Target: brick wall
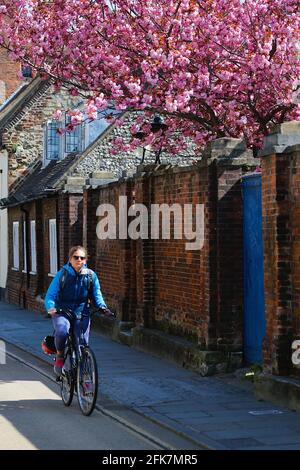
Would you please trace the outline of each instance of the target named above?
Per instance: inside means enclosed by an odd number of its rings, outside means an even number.
[[[24,255],[23,232],[23,222],[25,219],[25,213],[21,211],[21,207],[10,208],[8,212],[9,250],[9,259],[7,289],[8,301],[21,306],[21,307],[35,310],[39,310],[40,307],[36,297],[43,294],[48,285],[51,280],[48,275],[49,271],[49,255],[48,232],[48,218],[55,218],[56,211],[55,206],[55,200],[48,200],[46,201],[39,201],[26,204],[22,207],[28,212],[28,218],[29,224],[27,234],[28,253],[27,256],[27,265],[28,273],[24,272]],[[14,221],[19,221],[19,228],[20,266],[19,270],[13,270],[13,244],[12,227]],[[30,231],[30,220],[36,220],[36,241],[37,271],[34,275],[31,271],[31,254]]]
[[[213,249],[217,254],[216,265],[217,281],[216,279],[218,301],[217,306],[217,312],[215,330],[217,343],[224,345],[229,345],[231,349],[242,346],[243,341],[242,337],[243,319],[243,215],[241,192],[241,179],[244,172],[242,167],[229,168],[223,167],[218,167],[218,174],[217,205],[216,211],[217,215],[217,241],[216,239],[217,249]],[[213,329],[213,321],[211,326]]]
[[[290,124],[280,125],[266,143],[266,148],[262,157],[262,190],[264,248],[266,335],[264,343],[264,362],[266,370],[276,374],[286,374],[300,375],[298,370],[293,365],[291,359],[291,345],[293,340],[300,337],[300,272],[299,268],[300,250],[300,150],[299,145],[287,148],[287,143],[300,142],[300,124]],[[278,143],[285,142],[284,146],[268,147],[268,142],[271,138]],[[298,126],[298,133],[295,132],[295,126]]]
[[[88,198],[92,203],[93,210],[90,214],[91,219],[87,216],[87,229],[89,232],[89,242],[87,246],[89,253],[93,253],[94,267],[100,278],[101,287],[105,293],[105,298],[112,308],[118,310],[122,316],[123,320],[130,320],[135,309],[134,286],[131,282],[131,270],[135,268],[132,265],[131,240],[105,240],[98,244],[96,237],[95,225],[98,221],[96,215],[95,207],[102,203],[111,204],[116,208],[117,222],[119,228],[119,195],[124,196],[128,196],[128,203],[130,206],[130,183],[121,182],[121,184],[110,186],[99,193],[96,201],[92,196]]]
[[[22,272],[23,268],[23,226],[24,214],[19,206],[15,208],[10,208],[8,212],[9,216],[8,228],[9,232],[9,263],[7,287],[8,298],[9,302],[19,305],[22,307],[37,310],[44,310],[39,298],[46,293],[53,276],[49,276],[50,270],[49,235],[49,219],[56,219],[57,225],[58,269],[68,261],[68,254],[69,250],[72,245],[82,244],[83,198],[82,194],[72,194],[62,193],[56,197],[45,199],[41,199],[23,206],[28,212],[29,226],[32,219],[36,221],[37,270],[36,274]],[[19,221],[20,225],[20,269],[17,271],[12,269],[13,263],[13,246],[12,227],[13,221]],[[31,259],[30,226],[27,236],[29,250],[27,266],[31,272]]]
[[[26,298],[27,304],[37,309],[34,303],[38,294],[45,293],[52,279],[49,275],[49,218],[58,219],[58,249],[59,268],[67,259],[67,252],[72,244],[83,243],[87,248],[90,255],[89,266],[97,272],[106,301],[113,310],[117,311],[120,319],[150,328],[154,328],[191,339],[204,348],[237,350],[241,348],[242,336],[243,272],[242,251],[242,216],[241,175],[256,168],[257,162],[237,139],[220,139],[205,152],[200,163],[189,167],[150,166],[140,168],[136,176],[100,186],[96,189],[86,188],[83,195],[62,193],[58,196],[34,202],[37,223],[38,273],[35,286]],[[127,209],[134,204],[143,203],[148,209],[148,229],[151,224],[151,205],[164,203],[168,205],[177,204],[181,207],[185,204],[204,204],[204,246],[199,250],[186,251],[186,239],[174,239],[174,231],[180,220],[171,218],[171,236],[170,240],[158,239],[113,239],[99,240],[95,234],[99,219],[95,214],[100,203],[110,204],[116,209],[117,223],[119,227],[119,196],[127,196]],[[10,300],[21,305],[17,292],[22,291],[20,285],[24,280],[20,272],[11,272],[9,278]],[[9,209],[10,222],[15,217],[21,217],[20,209]],[[136,219],[133,215],[127,219],[129,224]]]
[[[26,214],[18,207],[9,209],[8,223],[9,239],[9,259],[7,283],[7,294],[9,302],[19,305],[24,308],[35,308],[35,298],[39,291],[38,272],[35,274],[31,274],[31,257],[30,242],[29,245],[29,249],[27,252],[27,273],[24,269],[24,254],[23,231],[23,224],[26,219]],[[14,221],[19,221],[19,245],[20,249],[19,254],[20,266],[18,270],[13,269],[13,240],[12,229]],[[27,242],[30,240],[30,220],[36,220],[37,228],[38,231],[38,214],[34,203],[24,205],[24,209],[27,211],[28,222],[26,234]],[[39,258],[41,256],[40,245],[37,245],[37,254]],[[37,235],[37,243],[39,239]]]
[[[75,194],[61,193],[58,198],[58,221],[57,221],[59,228],[58,232],[59,248],[59,266],[63,266],[68,260],[68,255],[70,247],[76,245],[82,245],[83,231],[83,194]]]
[[[43,271],[42,275],[43,279],[43,292],[46,292],[53,278],[52,276],[49,276],[50,272],[50,263],[49,240],[49,219],[56,219],[57,229],[59,227],[57,215],[57,206],[58,202],[56,198],[51,198],[42,200],[42,210],[43,232],[43,254],[44,256]],[[60,244],[58,244],[58,260],[60,255]],[[58,238],[59,241],[59,235]]]
[[[188,337],[204,347],[240,349],[242,344],[243,262],[241,175],[254,169],[257,163],[245,149],[242,153],[233,144],[230,148],[210,150],[201,163],[190,167],[146,167],[134,177],[94,189],[86,189],[84,196],[84,218],[85,232],[84,239],[95,263],[96,270],[101,279],[104,295],[109,305],[117,310],[121,319],[135,321],[137,325],[160,329],[169,333]],[[96,227],[95,216],[97,204],[108,203],[116,207],[118,213],[119,195],[128,195],[128,208],[133,202],[145,204],[150,215],[151,204],[200,204],[204,204],[204,216],[205,232],[204,245],[201,250],[187,251],[185,247],[186,239],[174,239],[173,234],[179,219],[171,220],[171,240],[158,239],[118,240],[97,240],[95,231]]]
[[[0,105],[17,89],[21,82],[19,75],[20,69],[20,64],[16,63],[9,59],[8,52],[2,48],[0,50]]]

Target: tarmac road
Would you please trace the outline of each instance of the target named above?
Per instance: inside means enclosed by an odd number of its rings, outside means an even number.
[[[104,450],[108,449],[129,450],[154,450],[160,448],[137,433],[123,426],[112,419],[95,410],[89,418],[82,415],[75,396],[72,405],[68,408],[63,405],[59,392],[59,386],[53,382],[26,365],[7,355],[7,363],[0,366],[0,427],[1,431],[0,450],[28,450],[32,449],[51,450]]]

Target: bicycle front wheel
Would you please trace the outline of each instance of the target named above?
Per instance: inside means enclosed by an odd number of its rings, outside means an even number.
[[[73,370],[72,363],[71,351],[69,350],[65,358],[65,361],[61,377],[61,397],[63,402],[65,406],[70,406],[72,402],[74,393],[75,383],[75,379]]]
[[[85,416],[89,416],[94,409],[96,403],[98,390],[98,370],[96,361],[95,356],[93,352],[89,347],[84,347],[81,360],[78,365],[77,374],[77,396],[79,405],[82,412]]]

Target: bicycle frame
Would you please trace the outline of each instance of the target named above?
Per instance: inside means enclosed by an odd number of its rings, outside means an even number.
[[[83,329],[82,325],[84,317],[82,314],[76,315],[73,311],[69,309],[64,310],[59,308],[58,312],[67,317],[70,322],[69,336],[71,340],[71,346],[75,351],[77,359],[80,361],[82,357],[81,347],[85,347],[88,346],[84,337]],[[79,328],[79,335],[77,331],[76,331],[78,326],[76,321],[80,321]]]
[[[61,309],[57,311],[70,321],[70,327],[65,347],[65,364],[63,368],[61,376],[57,379],[61,384],[61,395],[65,406],[69,406],[72,402],[75,386],[76,386],[78,402],[83,414],[89,416],[92,412],[96,404],[98,387],[98,372],[96,359],[91,349],[85,339],[83,329],[83,321],[86,317],[82,314],[76,315],[73,311]],[[89,362],[91,368],[91,378],[89,378],[90,370],[84,369]],[[67,360],[69,357],[69,367],[65,368]]]

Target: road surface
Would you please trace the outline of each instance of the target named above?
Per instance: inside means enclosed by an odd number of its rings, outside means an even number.
[[[7,355],[6,365],[0,365],[0,427],[1,433],[0,450],[25,450],[30,449],[53,450],[117,450],[151,450],[160,449],[156,445],[134,431],[129,429],[111,418],[95,410],[90,417],[83,416],[77,403],[76,395],[70,408],[64,406],[60,397],[59,385],[53,382],[30,367]]]

